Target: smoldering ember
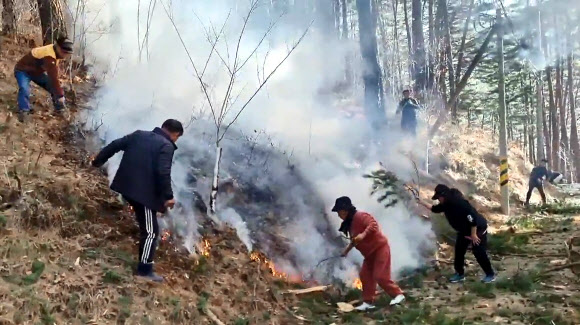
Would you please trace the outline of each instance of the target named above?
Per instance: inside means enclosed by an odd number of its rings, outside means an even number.
[[[313,0],[161,0],[139,1],[87,0],[2,0],[0,7],[0,152],[0,324],[488,324],[579,324],[579,189],[580,143],[577,128],[580,2],[573,0]]]

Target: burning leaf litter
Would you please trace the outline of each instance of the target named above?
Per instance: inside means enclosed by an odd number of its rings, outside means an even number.
[[[352,284],[352,288],[353,287],[357,289],[362,290],[362,282],[360,278],[356,278]]]
[[[278,278],[287,280],[289,276],[285,273],[278,270],[275,265],[271,260],[267,259],[265,255],[264,254],[260,252],[255,251],[250,254],[250,259],[257,262],[267,266],[269,269],[272,275]]]

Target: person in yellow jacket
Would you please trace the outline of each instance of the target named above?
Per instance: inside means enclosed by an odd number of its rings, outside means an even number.
[[[53,44],[35,48],[33,49],[18,61],[14,69],[14,74],[19,87],[18,96],[18,104],[19,110],[18,117],[21,122],[25,122],[26,119],[31,110],[29,97],[30,95],[30,82],[32,81],[50,93],[56,111],[61,112],[65,107],[65,103],[64,92],[59,82],[58,61],[69,57],[73,51],[73,43],[65,37],[61,37]]]

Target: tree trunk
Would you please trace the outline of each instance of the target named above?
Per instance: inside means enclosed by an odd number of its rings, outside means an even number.
[[[565,103],[562,90],[563,86],[563,76],[562,61],[564,60],[559,60],[558,65],[558,83],[557,92],[559,107],[560,137],[562,150],[561,154],[560,165],[560,171],[564,175],[566,175],[568,164],[567,162],[569,150],[569,142],[567,133],[566,114],[566,110]]]
[[[453,59],[451,45],[451,39],[450,28],[451,28],[449,20],[447,4],[447,0],[439,0],[439,5],[441,8],[441,12],[443,16],[443,30],[445,42],[445,53],[447,69],[449,84],[449,93],[451,94],[455,93],[455,89],[456,85],[455,80],[454,68],[452,60]],[[457,119],[457,101],[452,106],[452,118],[455,122]]]
[[[382,95],[381,91],[382,87],[381,74],[377,56],[376,23],[371,14],[371,0],[357,0],[356,4],[359,17],[359,38],[362,58],[363,60],[363,76],[365,91],[365,109],[367,117],[373,129],[377,131],[385,125],[386,119],[382,105]]]
[[[470,4],[467,15],[465,23],[463,28],[463,32],[460,46],[458,51],[457,62],[456,74],[455,79],[456,81],[460,80],[461,76],[465,46],[467,37],[468,29],[472,16],[473,8],[476,0],[470,0]]]
[[[434,46],[435,42],[434,23],[434,19],[433,4],[434,0],[428,0],[429,2],[428,7],[429,5],[429,32],[428,30],[429,36],[429,63],[428,84],[427,88],[431,89],[434,87],[435,81],[434,82],[435,74],[435,62],[433,53],[436,51]]]
[[[490,42],[497,29],[497,26],[493,26],[490,30],[483,43],[476,54],[473,60],[458,84],[455,90],[455,93],[450,95],[450,98],[446,105],[445,109],[441,110],[437,119],[434,124],[431,128],[429,132],[429,138],[432,138],[437,132],[442,124],[446,121],[447,117],[447,113],[450,108],[454,105],[459,95],[465,87],[471,75],[481,60],[483,56],[486,52]]]
[[[316,0],[315,5],[316,14],[318,27],[322,34],[326,35],[328,37],[336,37],[335,30],[336,32],[334,7],[333,0]]]
[[[387,34],[385,24],[380,14],[382,10],[381,0],[375,0],[375,7],[380,38],[386,53],[382,54],[383,68],[383,72],[385,88],[383,93],[385,93],[389,96],[393,95],[393,83],[391,82],[391,78],[394,73],[389,69],[390,66],[388,61],[390,56],[388,53],[387,45],[388,43]]]
[[[348,26],[347,13],[347,9],[346,0],[340,0],[341,4],[342,25],[342,39],[348,39]]]
[[[393,27],[395,55],[393,55],[393,66],[397,66],[397,80],[395,83],[395,88],[400,89],[402,81],[402,70],[401,66],[399,41],[398,22],[398,1],[392,1],[393,15]]]
[[[17,19],[15,14],[14,5],[14,0],[2,0],[3,7],[2,18],[2,33],[5,35],[12,35],[16,34],[17,28]]]
[[[575,98],[573,89],[574,85],[574,80],[573,57],[570,53],[567,58],[568,80],[568,86],[570,89],[569,93],[570,119],[570,143],[573,159],[574,165],[573,163],[576,179],[578,183],[580,180],[580,143],[579,141],[577,124],[575,108]]]
[[[549,161],[551,169],[558,169],[559,155],[559,134],[557,114],[557,109],[555,101],[554,90],[552,79],[552,67],[547,67],[546,70],[548,86],[549,104],[550,131],[551,147],[551,153]]]
[[[412,0],[412,32],[413,54],[413,79],[415,83],[415,89],[420,92],[426,87],[427,80],[426,79],[426,59],[425,44],[423,32],[422,13],[422,0]]]
[[[58,0],[37,0],[40,20],[41,20],[42,33],[43,45],[54,43],[60,36],[67,36],[67,30],[61,2]]]
[[[550,134],[548,128],[548,123],[546,119],[546,115],[545,112],[542,116],[543,135],[545,140],[546,154],[545,160],[546,159],[550,164],[552,154],[550,138]]]
[[[403,0],[404,8],[404,21],[406,30],[407,38],[408,51],[409,57],[413,57],[412,52],[413,47],[412,46],[412,35],[410,29],[409,21],[408,16],[408,9],[407,0]],[[411,77],[412,77],[412,73],[411,66],[409,68],[409,72],[411,73]]]

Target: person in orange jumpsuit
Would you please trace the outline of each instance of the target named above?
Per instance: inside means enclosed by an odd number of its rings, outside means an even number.
[[[343,221],[340,227],[339,231],[344,233],[352,240],[341,256],[346,257],[352,248],[356,248],[364,257],[364,261],[359,275],[362,283],[362,290],[363,302],[360,306],[356,307],[357,310],[362,311],[375,308],[373,304],[375,296],[375,292],[377,284],[390,296],[393,298],[389,305],[396,305],[401,303],[405,298],[403,292],[395,282],[391,278],[391,260],[390,247],[386,236],[382,233],[378,224],[374,217],[368,213],[357,210],[348,197],[344,196],[337,199],[332,211],[336,212]]]

